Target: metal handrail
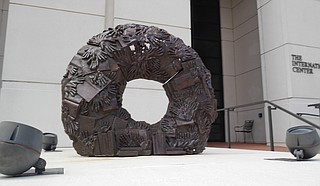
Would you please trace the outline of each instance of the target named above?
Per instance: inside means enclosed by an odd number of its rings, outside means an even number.
[[[239,105],[216,110],[219,112],[222,111],[227,111],[227,115],[228,135],[228,147],[231,148],[230,128],[230,113],[228,112],[232,111],[237,108],[247,107],[261,104],[265,104],[265,103],[269,104],[268,109],[269,125],[270,143],[271,151],[274,151],[273,129],[272,120],[272,115],[271,111],[277,109],[278,109],[310,125],[320,130],[320,126],[304,118],[300,115],[298,115],[278,105],[267,100],[262,100],[264,101],[260,101],[247,104]],[[273,108],[270,106],[271,104],[273,107]]]
[[[296,113],[297,115],[302,116],[304,115],[307,116],[320,117],[320,115],[316,114],[306,113]]]

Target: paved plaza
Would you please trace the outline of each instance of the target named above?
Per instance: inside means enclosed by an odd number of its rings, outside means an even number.
[[[320,154],[307,161],[295,161],[293,156],[288,152],[279,152],[217,148],[208,147],[202,154],[197,155],[175,156],[150,156],[128,157],[84,157],[77,155],[73,148],[65,148],[59,149],[55,152],[42,152],[41,157],[47,161],[47,172],[54,168],[64,168],[64,174],[60,174],[29,176],[9,177],[0,174],[0,180],[1,186],[18,186],[22,185],[43,186],[54,186],[58,185],[79,186],[87,186],[110,185],[114,186],[125,185],[132,185],[136,186],[140,185],[153,186],[175,185],[192,186],[197,185],[201,186],[224,185],[229,186],[246,185],[264,185],[283,186],[287,185],[294,186],[315,186],[320,184]]]

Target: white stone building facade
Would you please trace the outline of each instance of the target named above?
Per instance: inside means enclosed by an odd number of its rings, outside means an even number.
[[[0,0],[0,78],[1,82],[0,105],[0,121],[8,120],[26,123],[38,128],[44,132],[53,132],[59,135],[59,147],[71,146],[71,142],[64,132],[60,117],[61,107],[61,99],[60,82],[69,62],[78,49],[86,43],[89,38],[107,28],[126,23],[134,23],[157,26],[165,29],[172,34],[181,38],[187,45],[192,45],[192,31],[191,0],[54,0]],[[307,105],[320,102],[320,33],[320,25],[316,23],[320,18],[320,1],[313,0],[220,0],[221,49],[223,82],[223,106],[227,107],[252,103],[267,100],[277,104],[295,113],[300,112],[319,114],[318,110]],[[166,110],[168,101],[164,91],[159,83],[143,80],[138,80],[128,84],[124,97],[124,105],[136,120],[145,120],[151,123],[158,122]],[[255,120],[253,137],[256,143],[270,142],[266,104],[258,105],[236,109],[230,113],[231,135],[231,140],[235,142],[235,135],[232,130],[233,126],[242,124],[244,120],[251,119]],[[274,128],[274,139],[276,144],[284,144],[286,130],[292,126],[304,124],[279,110],[272,111]],[[319,119],[305,116],[316,124]]]

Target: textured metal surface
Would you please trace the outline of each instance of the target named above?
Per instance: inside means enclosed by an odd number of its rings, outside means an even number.
[[[78,154],[85,156],[130,156],[159,154],[196,154],[202,152],[205,148],[212,124],[217,116],[216,109],[216,102],[213,91],[210,72],[206,69],[197,53],[191,48],[185,45],[182,40],[157,27],[132,24],[119,25],[113,29],[109,29],[93,37],[78,51],[69,64],[62,81],[62,121],[66,132],[73,141],[73,145]],[[136,121],[132,119],[129,112],[122,107],[122,96],[125,89],[126,83],[135,79],[143,79],[152,80],[162,83],[169,100],[168,110],[161,120],[152,126],[144,121]]]

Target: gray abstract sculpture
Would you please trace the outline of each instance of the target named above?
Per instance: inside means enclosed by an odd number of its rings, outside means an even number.
[[[320,151],[320,138],[317,132],[314,127],[308,126],[297,126],[288,129],[286,135],[286,144],[290,152],[295,156],[297,160],[305,159],[309,159],[317,155]]]
[[[43,149],[46,151],[55,151],[58,141],[58,136],[56,134],[52,133],[43,133],[42,148]]]
[[[195,154],[200,153],[205,149],[212,124],[217,116],[215,99],[211,82],[211,76],[198,55],[193,49],[185,45],[182,40],[157,27],[132,24],[126,24],[111,28],[93,37],[78,51],[69,64],[62,81],[62,121],[66,132],[70,138],[77,153],[84,156],[131,156],[144,155]],[[126,87],[126,83],[135,79],[143,79],[152,80],[162,83],[169,100],[168,110],[161,120],[152,126],[144,121],[136,121],[132,119],[129,112],[122,107],[122,96]]]
[[[37,129],[27,125],[19,123],[7,121],[0,122],[0,173],[3,174],[12,176],[21,174],[33,167],[35,167],[35,172],[40,175],[45,169],[46,161],[40,158],[42,143],[42,132]]]

